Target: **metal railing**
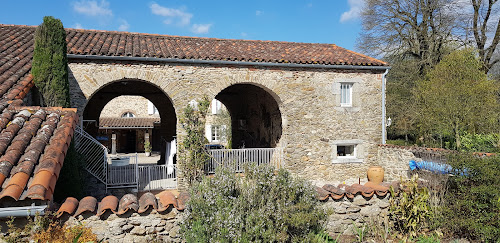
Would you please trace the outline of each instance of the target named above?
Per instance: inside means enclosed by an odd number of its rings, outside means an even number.
[[[168,165],[149,165],[145,166],[138,166],[139,174],[139,191],[149,190],[148,191],[154,190],[173,189],[177,188],[177,166],[173,164],[172,170],[170,174],[168,172]]]
[[[106,189],[117,188],[134,187],[138,189],[139,173],[138,167],[137,154],[134,156],[121,156],[111,159],[111,164],[108,168],[106,187]]]
[[[205,165],[205,173],[215,173],[216,168],[219,166],[223,166],[232,170],[237,173],[244,172],[244,168],[245,164],[251,163],[255,163],[258,165],[264,164],[268,164],[274,166],[277,170],[282,166],[283,158],[283,148],[250,148],[248,149],[226,149],[208,150],[210,158]]]
[[[94,138],[87,133],[78,125],[75,129],[75,133],[74,137],[75,147],[76,151],[81,154],[84,158],[84,168],[91,174],[101,181],[106,184],[107,180],[107,164],[108,152],[107,148]]]

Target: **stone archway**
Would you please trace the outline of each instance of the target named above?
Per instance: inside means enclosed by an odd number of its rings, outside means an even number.
[[[283,132],[282,117],[279,106],[280,101],[278,96],[268,89],[260,85],[251,83],[238,83],[230,86],[224,89],[214,97],[223,103],[227,108],[231,116],[232,138],[232,148],[270,148],[277,147],[281,138]]]
[[[95,121],[94,124],[90,123],[86,127],[86,131],[93,136],[97,135],[99,125],[98,123],[101,112],[107,103],[116,97],[124,95],[141,96],[152,102],[158,110],[161,119],[160,130],[160,136],[166,141],[171,141],[176,135],[176,127],[177,119],[174,107],[170,98],[161,88],[149,82],[136,79],[121,79],[104,85],[92,94],[88,100],[83,112],[83,121]],[[164,149],[161,150],[162,160],[164,157]]]

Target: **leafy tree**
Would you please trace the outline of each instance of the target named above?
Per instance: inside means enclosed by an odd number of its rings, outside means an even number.
[[[40,92],[42,99],[42,105],[47,106],[55,106],[70,107],[70,102],[68,76],[67,58],[66,54],[67,50],[66,35],[63,25],[61,21],[50,16],[46,16],[43,23],[36,29],[35,38],[35,47],[33,55],[32,67],[31,71],[33,75],[35,84]]]
[[[476,52],[470,49],[462,49],[454,52],[444,58],[423,80],[418,82],[416,86],[415,93],[419,108],[419,125],[423,132],[429,134],[438,134],[442,136],[454,136],[456,148],[460,148],[460,134],[465,131],[472,133],[491,132],[498,123],[499,106],[496,95],[498,91],[498,86],[496,86],[494,81],[488,79],[485,73],[481,70],[483,66],[482,62],[476,57]]]
[[[422,79],[423,77],[419,72],[419,66],[417,61],[410,59],[391,58],[386,61],[393,63],[390,71],[387,76],[387,98],[386,102],[387,112],[387,116],[392,118],[392,125],[388,129],[388,136],[390,139],[403,138],[405,139],[405,144],[408,144],[418,132],[416,128],[416,117],[417,119],[416,105],[412,92],[416,84],[416,80]]]

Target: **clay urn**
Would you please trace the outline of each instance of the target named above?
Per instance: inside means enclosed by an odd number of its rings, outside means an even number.
[[[383,182],[384,176],[384,169],[380,166],[370,166],[367,172],[367,175],[368,181],[378,184],[380,184]]]

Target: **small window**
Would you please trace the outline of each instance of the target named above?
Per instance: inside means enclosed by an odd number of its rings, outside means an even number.
[[[340,157],[355,157],[355,145],[338,145],[337,148],[337,156]]]
[[[136,116],[132,113],[130,112],[126,112],[124,113],[123,113],[121,117],[124,118],[132,118]]]
[[[340,96],[341,100],[341,106],[344,107],[348,107],[352,106],[352,88],[353,84],[351,83],[341,83],[341,92]]]
[[[211,129],[211,141],[218,141],[220,140],[221,132],[221,126],[212,126]]]

